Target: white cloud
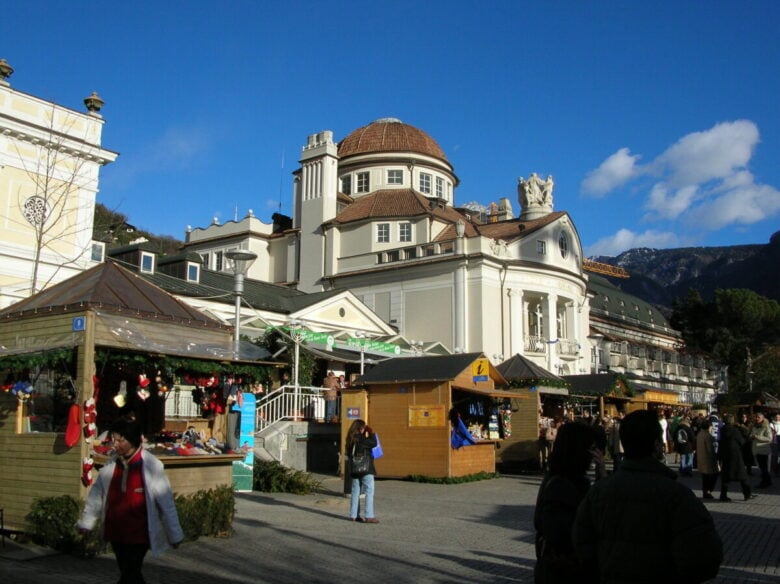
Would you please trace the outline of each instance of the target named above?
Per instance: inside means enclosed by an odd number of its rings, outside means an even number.
[[[650,213],[644,218],[649,219],[659,218],[664,219],[674,219],[686,211],[692,205],[699,195],[699,189],[696,185],[688,186],[675,190],[670,191],[665,183],[658,183],[653,186],[644,206]]]
[[[708,230],[717,230],[731,224],[749,225],[766,219],[780,212],[780,191],[768,185],[753,184],[751,176],[751,182],[720,190],[720,194],[716,197],[692,210],[686,219],[689,224]]]
[[[581,189],[584,194],[601,197],[637,176],[638,172],[637,162],[641,156],[631,155],[629,148],[622,148],[602,162],[598,168],[589,172],[581,183]]]
[[[746,166],[750,160],[759,141],[759,132],[757,126],[749,120],[719,123],[707,131],[693,133],[686,135],[657,158],[654,165],[662,167],[667,177],[667,182],[675,189],[703,183],[718,179],[725,179]]]
[[[624,228],[612,235],[601,239],[586,249],[584,254],[588,257],[599,256],[614,256],[629,249],[642,247],[655,248],[672,248],[680,245],[680,241],[676,233],[648,230],[640,234]]]
[[[172,127],[165,130],[165,132],[150,145],[146,157],[150,162],[159,163],[165,163],[168,167],[187,168],[197,156],[208,150],[210,143],[207,133],[201,128]]]

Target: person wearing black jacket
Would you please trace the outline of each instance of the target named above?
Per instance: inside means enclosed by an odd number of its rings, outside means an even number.
[[[364,420],[358,419],[353,422],[348,431],[346,443],[346,453],[348,457],[348,473],[351,478],[351,491],[350,520],[368,523],[379,523],[374,512],[374,492],[376,471],[374,465],[373,448],[377,446],[377,436]],[[365,496],[364,518],[359,515],[361,489]]]
[[[695,436],[691,426],[689,417],[685,416],[680,421],[675,432],[675,442],[676,450],[680,455],[679,475],[683,476],[692,476],[693,470],[693,464],[694,444]]]

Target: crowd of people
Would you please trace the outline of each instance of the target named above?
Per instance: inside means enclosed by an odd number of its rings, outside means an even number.
[[[539,461],[545,473],[537,498],[534,519],[537,561],[535,568],[535,582],[562,582],[572,578],[587,582],[703,582],[716,576],[722,557],[722,544],[708,510],[689,487],[675,479],[679,476],[691,476],[695,467],[701,476],[702,499],[713,499],[717,480],[721,479],[720,501],[729,502],[728,487],[731,482],[739,483],[745,501],[755,497],[753,490],[769,487],[780,472],[780,415],[772,413],[771,422],[763,412],[741,415],[725,414],[722,420],[716,415],[692,414],[689,410],[667,411],[641,410],[613,416],[584,415],[542,419],[539,426]],[[753,488],[747,480],[757,465],[760,481]],[[613,461],[613,471],[607,474],[604,463],[605,454]],[[595,482],[591,483],[589,472],[593,467]],[[679,464],[679,474],[668,467]]]

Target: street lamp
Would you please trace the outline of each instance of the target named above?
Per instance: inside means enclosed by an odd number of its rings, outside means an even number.
[[[359,339],[360,355],[360,373],[361,377],[364,373],[365,355],[365,346],[366,340],[368,336],[365,332],[361,331],[355,331],[354,336]]]
[[[294,356],[294,375],[293,379],[294,389],[294,416],[297,417],[300,415],[300,396],[299,373],[300,349],[300,343],[303,338],[302,330],[305,325],[304,321],[297,319],[292,319],[288,322],[289,328],[289,334],[295,345]]]
[[[254,252],[241,250],[232,250],[225,252],[225,257],[232,262],[233,273],[235,277],[233,290],[235,298],[235,320],[233,350],[234,356],[234,360],[239,360],[240,356],[239,346],[240,342],[240,326],[241,300],[244,289],[244,278],[249,268],[258,257]]]

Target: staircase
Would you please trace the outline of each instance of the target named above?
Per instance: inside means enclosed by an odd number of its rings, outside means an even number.
[[[257,400],[254,456],[263,461],[277,461],[289,467],[308,471],[307,453],[308,443],[312,434],[317,435],[325,419],[325,409],[324,388],[317,387],[301,386],[285,385]]]

